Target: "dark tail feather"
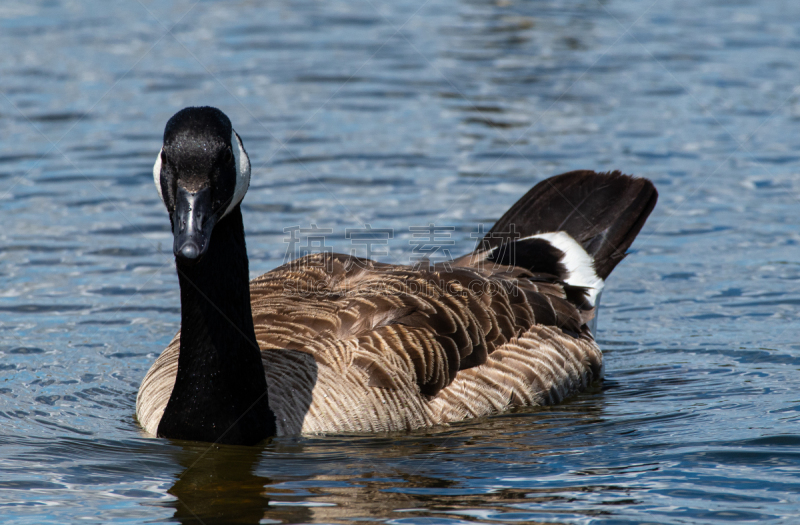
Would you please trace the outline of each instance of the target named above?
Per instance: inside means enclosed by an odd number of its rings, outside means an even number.
[[[604,280],[622,259],[642,227],[657,201],[657,192],[652,182],[643,178],[635,178],[616,171],[609,173],[598,173],[586,170],[565,173],[545,180],[536,185],[501,217],[480,244],[478,250],[495,247],[507,241],[540,233],[565,231],[579,243],[594,260],[595,272]]]

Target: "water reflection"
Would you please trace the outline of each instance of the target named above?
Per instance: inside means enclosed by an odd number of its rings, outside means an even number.
[[[577,449],[604,444],[595,437],[580,437],[582,428],[603,423],[603,396],[599,388],[562,406],[548,409],[525,409],[501,416],[451,427],[408,433],[301,438],[288,441],[280,439],[267,447],[260,468],[271,473],[274,482],[263,488],[271,500],[266,519],[307,520],[315,522],[368,522],[428,523],[432,520],[460,521],[466,517],[495,520],[518,519],[548,522],[553,515],[553,507],[559,507],[558,512],[585,517],[585,511],[571,509],[571,503],[587,494],[600,493],[610,497],[619,497],[617,488],[595,485],[577,472],[571,483],[554,486],[539,481],[563,466],[561,457],[571,457]],[[522,467],[529,475],[524,479],[507,479]],[[278,466],[296,464],[292,477]],[[277,514],[287,505],[295,508],[296,512]],[[306,515],[300,514],[300,506],[305,506]]]
[[[260,524],[269,510],[270,499],[264,494],[264,487],[272,482],[269,478],[256,474],[256,469],[262,456],[263,447],[215,446],[199,443],[184,443],[177,459],[185,469],[168,492],[177,499],[169,503],[175,509],[174,517],[179,523],[204,524]],[[269,511],[271,518],[281,523],[297,523],[307,521],[310,515],[307,509],[300,507],[279,507]]]
[[[607,490],[602,487],[571,486],[553,487],[539,486],[534,473],[550,474],[559,456],[577,448],[599,444],[593,439],[575,441],[575,428],[602,423],[603,396],[598,390],[554,409],[527,409],[485,420],[482,425],[466,424],[424,432],[306,438],[282,438],[258,447],[218,446],[183,441],[174,458],[184,469],[168,493],[176,498],[167,504],[174,509],[174,519],[181,523],[238,523],[243,524],[357,521],[374,522],[392,519],[410,523],[433,519],[472,517],[502,519],[511,511],[517,520],[522,514],[539,520],[544,507],[567,505],[579,493]],[[485,470],[498,469],[501,464],[524,465],[534,477],[523,482],[484,478]],[[539,433],[543,439],[530,438]]]

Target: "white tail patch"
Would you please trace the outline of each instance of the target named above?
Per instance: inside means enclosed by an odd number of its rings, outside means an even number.
[[[162,195],[161,180],[162,157],[163,147],[159,152],[155,163],[153,169],[153,174],[154,182],[161,200],[166,204]]]
[[[588,288],[588,300],[592,306],[597,306],[596,301],[604,286],[604,280],[597,275],[594,266],[594,259],[583,249],[584,248],[565,231],[538,234],[525,238],[539,238],[547,241],[565,254],[561,262],[570,274],[566,281],[570,285]]]
[[[230,204],[222,216],[223,217],[229,213],[233,208],[241,202],[249,187],[251,170],[250,160],[244,149],[240,138],[236,132],[232,130],[231,141],[232,149],[235,161],[236,171],[236,182],[234,194]]]

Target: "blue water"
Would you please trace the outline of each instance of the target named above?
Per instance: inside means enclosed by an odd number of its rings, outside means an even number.
[[[0,472],[0,521],[7,523],[384,523],[388,524],[800,522],[800,227],[800,91],[800,3],[786,1],[648,0],[260,2],[91,2],[7,0],[0,5]],[[338,251],[358,249],[345,234],[348,227],[392,229],[382,260],[406,263],[416,253],[410,228],[434,223],[448,232],[441,242],[454,256],[470,249],[479,223],[488,226],[537,180],[572,169],[620,170],[653,179],[660,191],[660,202],[625,260],[608,280],[597,336],[605,352],[606,382],[558,407],[526,410],[411,434],[282,438],[253,449],[172,442],[143,435],[133,416],[137,388],[147,369],[179,327],[179,298],[168,219],[151,180],[165,120],[184,105],[217,105],[230,116],[253,161],[253,182],[243,205],[252,276],[281,264],[287,254],[285,227],[330,228],[326,243]]]

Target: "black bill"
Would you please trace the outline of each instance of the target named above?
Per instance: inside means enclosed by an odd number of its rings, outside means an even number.
[[[179,186],[177,190],[175,210],[173,214],[173,229],[174,241],[173,250],[176,257],[183,262],[192,263],[199,261],[206,252],[209,246],[211,234],[217,218],[212,210],[211,188],[205,188],[193,193]]]

